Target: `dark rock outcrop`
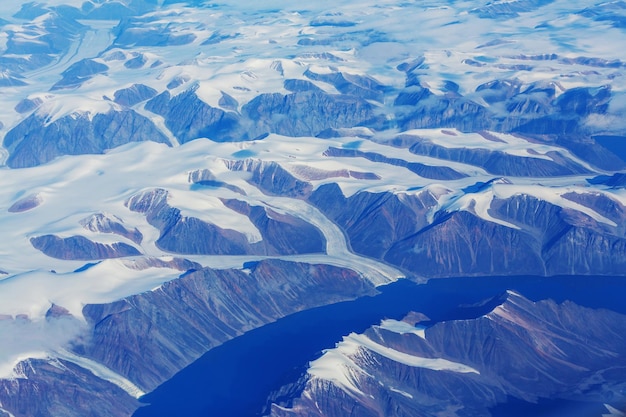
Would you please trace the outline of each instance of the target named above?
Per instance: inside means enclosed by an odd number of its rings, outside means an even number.
[[[563,91],[563,86],[553,82],[536,82],[525,84],[516,79],[496,79],[479,85],[475,92],[462,96],[458,89],[435,94],[419,79],[424,70],[423,60],[417,60],[415,64],[405,63],[398,67],[406,73],[406,88],[399,92],[394,102],[394,122],[402,131],[417,128],[454,128],[466,132],[474,132],[484,130],[522,134],[540,142],[555,143],[568,149],[582,159],[606,170],[622,169],[625,163],[609,150],[597,146],[591,136],[595,133],[586,124],[587,117],[607,114],[612,95],[610,86],[580,87]],[[487,108],[479,104],[478,97],[491,105]]]
[[[131,15],[122,9],[118,12],[122,15],[118,18],[120,22],[113,31],[116,37],[113,43],[116,47],[127,48],[142,46],[169,46],[186,45],[194,41],[197,37],[192,33],[178,33],[172,30],[171,26],[160,22],[154,22],[155,18],[146,17],[126,18]],[[115,5],[122,6],[121,4],[111,2],[111,6]]]
[[[616,202],[605,197],[566,196],[608,218],[614,225],[598,221],[580,211],[560,207],[528,195],[518,194],[506,199],[494,199],[488,211],[491,216],[510,225],[501,224],[483,219],[471,211],[448,211],[438,208],[438,197],[426,190],[415,195],[405,194],[360,192],[346,198],[336,184],[327,184],[316,189],[308,200],[345,231],[351,247],[355,252],[386,261],[405,270],[431,277],[507,274],[513,270],[518,274],[533,275],[584,274],[623,275],[626,265],[623,255],[626,251],[626,242],[624,222],[624,208]],[[484,183],[464,192],[486,192],[491,183]]]
[[[121,105],[130,107],[143,101],[150,99],[156,95],[157,91],[150,87],[146,86],[142,84],[135,84],[130,87],[123,89],[117,90],[114,95],[114,101]]]
[[[105,73],[109,68],[107,65],[90,59],[84,59],[73,64],[66,70],[62,74],[63,78],[52,86],[51,90],[55,90],[79,87],[84,82],[96,75]]]
[[[94,242],[82,236],[74,236],[65,238],[61,238],[54,235],[45,235],[31,238],[30,241],[33,246],[48,256],[59,259],[72,260],[97,260],[140,255],[140,252],[134,247],[124,243],[119,242],[111,244],[105,244]]]
[[[167,199],[168,192],[163,189],[156,189],[133,196],[125,204],[131,210],[145,214],[148,222],[161,232],[156,244],[160,249],[174,253],[185,254],[214,254],[243,255],[251,252],[250,244],[245,235],[230,229],[224,229],[217,226],[192,217],[185,217],[181,214],[179,209],[169,206]]]
[[[441,213],[431,225],[393,244],[385,255],[384,260],[406,269],[430,276],[471,275],[486,275],[502,273],[513,270],[520,274],[539,275],[545,274],[537,243],[522,231],[482,220],[469,212],[462,211],[447,214]]]
[[[237,100],[233,97],[226,93],[222,91],[221,96],[218,102],[219,106],[226,109],[234,111],[237,111],[239,104]]]
[[[124,66],[129,69],[137,69],[142,67],[147,63],[147,59],[145,55],[140,53],[134,57],[130,59],[124,63]]]
[[[147,390],[152,389],[210,349],[244,332],[298,311],[371,293],[374,289],[353,271],[326,265],[314,265],[274,260],[268,260],[249,265],[250,270],[215,270],[206,268],[162,285],[159,289],[127,298],[111,304],[85,306],[83,313],[93,330],[89,343],[76,347],[77,353],[91,358],[104,364]]]
[[[309,91],[318,92],[322,92],[322,90],[314,84],[308,80],[294,79],[286,79],[283,84],[285,89],[291,92],[302,92]]]
[[[393,264],[431,276],[505,274],[513,269],[517,274],[537,275],[580,274],[622,274],[626,265],[622,254],[626,252],[626,240],[617,230],[596,221],[581,212],[562,208],[526,195],[517,195],[505,200],[495,199],[489,211],[491,215],[519,227],[517,229],[484,220],[467,211],[437,214],[433,223],[414,234],[394,244],[387,252],[384,259]]]
[[[603,175],[597,176],[588,180],[589,183],[594,184],[603,184],[611,187],[618,188],[622,188],[626,187],[626,173],[619,172],[612,175]]]
[[[510,2],[500,3],[488,3],[483,6],[472,9],[471,13],[475,14],[484,19],[500,19],[504,20],[518,17],[520,13],[525,13],[530,12],[536,9],[549,4],[553,2],[553,0],[515,0]]]
[[[240,255],[246,254],[265,255],[279,255],[303,253],[320,253],[324,251],[325,241],[319,230],[303,220],[259,206],[251,206],[239,200],[224,200],[226,206],[249,217],[262,234],[262,241],[251,243],[245,235],[232,229],[225,229],[211,223],[205,222],[196,218],[183,216],[179,209],[169,206],[167,200],[168,192],[163,189],[155,189],[131,197],[126,203],[128,209],[145,214],[148,222],[160,230],[160,235],[156,243],[159,248],[170,252],[183,254]]]
[[[96,213],[84,219],[80,222],[84,228],[93,232],[110,233],[116,234],[125,237],[138,244],[140,244],[143,238],[143,236],[137,228],[130,230],[123,225],[123,221],[115,216],[111,216],[103,213]]]
[[[325,251],[326,243],[325,239],[319,230],[315,227],[301,219],[286,214],[282,214],[268,208],[250,205],[240,200],[223,200],[224,204],[228,207],[239,213],[246,215],[260,232],[263,238],[263,248],[266,255],[316,253],[321,253]]]
[[[17,201],[11,205],[8,209],[9,212],[14,213],[24,212],[33,209],[37,207],[41,204],[43,200],[39,194],[33,194],[22,198]]]
[[[483,168],[488,172],[495,175],[537,177],[544,177],[583,174],[588,173],[587,169],[555,152],[551,152],[547,154],[552,160],[538,158],[514,156],[501,151],[495,151],[484,148],[455,148],[442,146],[431,142],[429,140],[416,138],[414,144],[410,147],[410,151],[416,154],[478,166]]]
[[[575,202],[591,209],[601,215],[614,222],[617,227],[613,234],[626,236],[626,207],[620,202],[609,197],[605,194],[596,192],[583,192],[585,193],[570,192],[562,195],[562,197]]]
[[[319,187],[307,200],[317,207],[329,218],[336,223],[345,231],[353,250],[364,255],[380,259],[394,243],[427,226],[427,214],[437,203],[436,199],[428,192],[417,195],[399,195],[391,193],[377,193],[361,192],[346,198],[337,184],[328,184]]]
[[[476,92],[480,92],[481,97],[488,103],[492,104],[505,101],[516,95],[520,92],[522,84],[521,81],[515,79],[511,80],[502,80],[498,79],[487,82],[480,85],[476,88]]]
[[[48,310],[45,315],[46,319],[58,319],[56,318],[71,316],[70,312],[65,308],[61,306],[56,304],[52,304],[52,305]]]
[[[6,134],[4,141],[4,145],[10,153],[6,164],[12,168],[19,168],[30,167],[43,164],[61,155],[100,154],[107,150],[132,142],[148,141],[169,144],[168,140],[148,119],[132,110],[112,111],[107,113],[87,114],[81,113],[65,116],[48,123],[46,116],[34,113],[29,116]]]
[[[23,5],[22,9],[14,16],[20,19],[25,19],[25,23],[18,29],[5,27],[6,41],[0,61],[0,66],[3,70],[7,70],[20,74],[37,69],[49,64],[62,55],[68,53],[74,41],[86,31],[87,27],[77,21],[77,17],[59,10],[44,7],[39,3],[31,2]],[[36,18],[38,20],[36,24],[30,22]],[[13,80],[19,83],[19,78]],[[24,33],[29,33],[25,37]]]
[[[242,171],[249,172],[253,175],[248,181],[257,187],[266,194],[274,196],[283,196],[295,198],[302,198],[308,196],[312,189],[312,185],[308,182],[297,179],[276,162],[272,161],[265,161],[253,159],[244,159],[246,160],[225,161],[227,168],[232,171]]]
[[[164,117],[166,126],[176,136],[180,143],[185,143],[195,139],[205,137],[218,142],[234,141],[243,139],[238,137],[239,116],[235,113],[212,107],[201,100],[195,93],[197,85],[173,97],[166,91],[153,98],[146,104],[145,109]]]
[[[167,90],[168,89],[174,89],[190,81],[191,78],[187,75],[179,75],[175,77],[166,85]]]
[[[457,94],[449,96],[433,94],[429,89],[419,86],[410,86],[404,91],[400,92],[394,103],[398,127],[402,130],[407,130],[421,128],[430,128],[441,127],[456,128],[461,131],[466,132],[485,130],[491,126],[491,114],[487,109],[479,104]]]
[[[43,99],[37,98],[31,99],[25,98],[18,103],[14,108],[16,112],[21,113],[28,113],[36,109],[43,103]]]
[[[250,136],[255,137],[265,133],[275,133],[288,136],[315,136],[323,130],[330,128],[353,127],[372,123],[374,118],[374,106],[362,98],[350,95],[334,95],[311,90],[284,95],[279,93],[261,94],[242,107],[242,113],[253,122],[253,132]]]
[[[357,97],[368,100],[374,100],[382,103],[384,99],[384,92],[390,89],[371,77],[339,72],[335,72],[324,74],[315,73],[310,70],[306,70],[304,75],[311,80],[324,82],[333,85],[337,90],[343,94]],[[310,91],[315,89],[308,89]]]
[[[3,408],[11,412],[12,417],[30,417],[34,416],[49,417],[61,416],[74,417],[104,417],[129,415],[140,406],[139,402],[120,388],[113,384],[97,377],[90,371],[70,362],[60,359],[29,359],[18,364],[16,369],[23,377],[12,379],[0,379],[0,402]]]
[[[323,153],[325,156],[336,157],[361,157],[369,160],[373,162],[378,162],[406,168],[412,172],[422,177],[427,178],[441,180],[452,180],[465,177],[467,176],[449,167],[428,165],[416,162],[409,162],[405,160],[397,158],[390,158],[378,153],[361,151],[353,149],[343,149],[331,147]]]

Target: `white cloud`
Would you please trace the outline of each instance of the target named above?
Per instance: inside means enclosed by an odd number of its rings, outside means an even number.
[[[6,319],[0,320],[0,359],[0,378],[9,378],[18,376],[13,371],[16,364],[28,358],[48,358],[48,353],[68,344],[72,340],[79,336],[85,325],[73,317],[64,316],[45,320],[31,321],[27,319]]]

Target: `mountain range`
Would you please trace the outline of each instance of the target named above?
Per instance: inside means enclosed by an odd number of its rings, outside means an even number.
[[[0,341],[0,416],[126,416],[158,412],[145,405],[159,388],[209,352],[285,318],[337,304],[376,297],[399,279],[419,284],[452,278],[586,276],[587,290],[604,287],[596,277],[623,277],[626,273],[626,99],[621,45],[625,44],[626,4],[620,1],[600,2],[545,0],[419,2],[324,0],[304,5],[275,0],[253,5],[195,0],[46,0],[0,4]],[[432,322],[418,306],[407,307],[400,317],[372,317],[366,328],[350,328],[298,363],[294,375],[276,382],[255,415],[459,415],[505,415],[511,407],[535,404],[554,414],[583,400],[592,415],[624,415],[623,312],[601,304],[594,308],[571,301],[553,302],[555,291],[538,300],[512,289],[484,299],[479,315]]]

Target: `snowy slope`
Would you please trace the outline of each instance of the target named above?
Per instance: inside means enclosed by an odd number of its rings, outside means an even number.
[[[421,316],[413,312],[401,321],[386,320],[359,334],[353,333],[347,336],[333,348],[326,350],[320,358],[309,363],[302,388],[288,401],[281,399],[271,406],[271,416],[326,416],[357,415],[378,416],[439,415],[444,412],[459,416],[486,415],[497,412],[495,406],[515,398],[520,402],[503,409],[512,414],[527,405],[526,412],[551,414],[574,404],[573,415],[599,415],[603,412],[616,410],[613,406],[623,407],[623,398],[615,388],[624,382],[617,373],[611,378],[606,371],[624,362],[622,337],[612,337],[607,342],[602,335],[624,325],[624,316],[605,309],[586,309],[570,301],[558,304],[550,300],[531,302],[519,293],[508,291],[498,305],[486,314],[475,318],[429,323],[427,329],[413,324]],[[600,326],[594,329],[578,326],[581,315],[592,320]],[[588,378],[600,374],[608,377],[593,388],[587,385]],[[602,349],[591,347],[600,342]],[[605,329],[600,323],[611,323]],[[568,399],[577,401],[569,406]]]

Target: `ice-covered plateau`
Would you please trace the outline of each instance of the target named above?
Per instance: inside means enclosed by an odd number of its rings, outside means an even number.
[[[427,2],[320,0],[303,7],[283,0],[270,0],[258,5],[180,0],[46,0],[0,3],[0,377],[0,416],[129,416],[140,406],[138,399],[215,346],[294,312],[375,293],[377,287],[404,277],[419,282],[432,278],[510,275],[624,275],[626,270],[626,158],[625,32],[626,6],[621,2],[546,0]],[[352,334],[309,367],[306,391],[295,409],[302,415],[313,415],[314,395],[324,397],[324,405],[349,398],[358,410],[380,410],[380,392],[414,412],[452,384],[474,384],[484,393],[495,393],[494,370],[462,354],[434,356],[430,338],[404,329],[423,351],[405,351],[379,334],[405,328],[403,323],[384,322],[363,334]],[[433,379],[433,393],[416,392],[411,380],[378,387],[376,370],[365,370],[354,355],[365,353],[399,371]],[[503,317],[495,312],[474,321],[512,341],[510,333],[492,327]],[[472,401],[460,398],[446,413],[473,408]],[[272,413],[294,413],[275,406]],[[588,320],[605,320],[589,312]]]

